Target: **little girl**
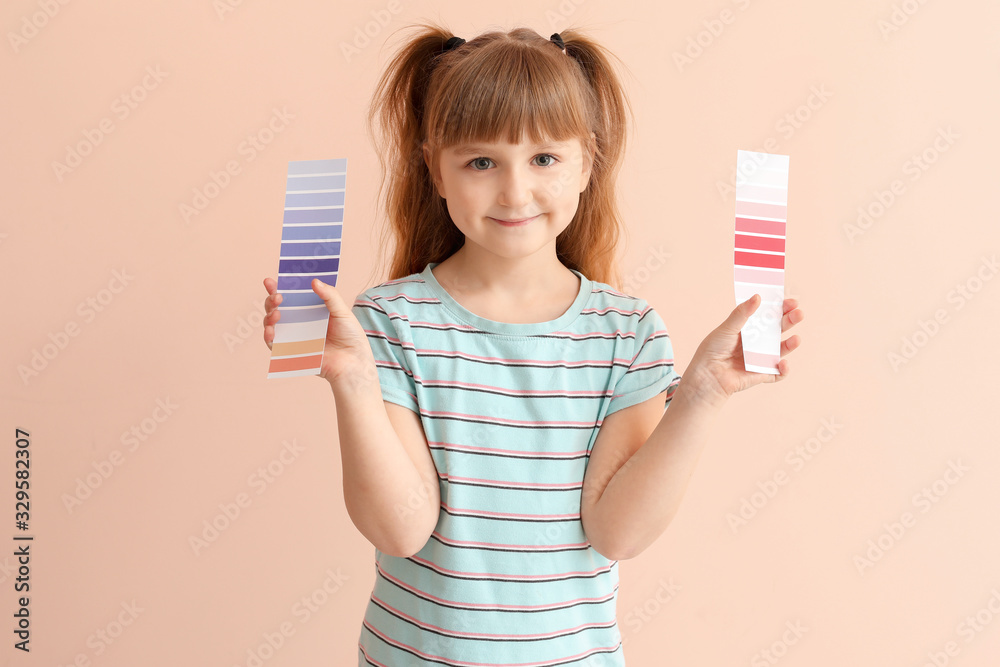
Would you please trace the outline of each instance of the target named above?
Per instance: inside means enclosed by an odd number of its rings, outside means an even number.
[[[337,410],[346,508],[356,526],[375,547],[375,582],[360,632],[358,665],[398,667],[417,665],[625,665],[617,617],[618,561],[638,555],[660,535],[675,514],[712,422],[731,393],[785,377],[789,365],[782,359],[778,376],[745,372],[739,331],[760,303],[758,295],[740,305],[701,343],[681,381],[664,321],[648,303],[614,288],[619,218],[614,184],[624,145],[627,102],[607,51],[579,32],[568,30],[547,39],[528,29],[485,33],[467,42],[436,26],[424,26],[397,54],[378,84],[368,120],[381,128],[380,156],[388,182],[386,209],[396,245],[389,280],[360,293],[349,310],[335,288],[314,279],[312,288],[327,304],[330,316],[321,376],[332,386]],[[268,277],[264,338],[270,348],[282,298]],[[804,318],[793,299],[784,300],[782,331]],[[800,344],[795,335],[782,344],[781,357]]]

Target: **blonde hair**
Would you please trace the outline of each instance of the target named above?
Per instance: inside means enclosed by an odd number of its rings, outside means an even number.
[[[420,24],[417,33],[402,44],[380,78],[369,106],[368,125],[382,167],[379,200],[384,192],[388,224],[382,231],[395,238],[387,279],[394,280],[423,270],[428,262],[441,262],[463,246],[464,236],[450,219],[444,199],[439,196],[424,158],[422,145],[426,141],[434,160],[440,150],[463,142],[519,142],[526,136],[532,141],[581,139],[585,157],[591,148],[595,150],[591,177],[572,221],[556,240],[557,257],[566,267],[578,270],[592,280],[622,289],[616,253],[620,234],[625,228],[617,205],[616,184],[626,141],[626,114],[631,112],[626,95],[611,63],[612,54],[574,28],[561,31],[565,52],[530,28],[487,32],[447,51],[443,48],[453,33],[435,24]],[[377,247],[384,252],[389,248],[383,235]]]

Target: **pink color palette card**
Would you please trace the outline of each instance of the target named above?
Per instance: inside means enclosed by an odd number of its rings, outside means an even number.
[[[785,246],[788,190],[789,156],[738,150],[735,215],[734,284],[737,304],[744,302],[756,293],[761,297],[760,305],[741,330],[744,366],[747,371],[777,375],[780,357],[782,308],[784,297]]]

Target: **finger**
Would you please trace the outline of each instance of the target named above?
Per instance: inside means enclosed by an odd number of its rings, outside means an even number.
[[[335,316],[343,316],[347,310],[346,306],[335,287],[329,285],[325,283],[317,278],[312,281],[311,287],[320,297],[326,305],[330,313]]]
[[[274,306],[273,301],[273,297],[276,291],[276,281],[270,277],[263,279],[263,283],[268,294],[264,302],[266,315],[269,314]]]
[[[265,326],[269,326],[273,327],[280,319],[281,315],[281,310],[275,309],[265,317],[264,322]]]
[[[264,322],[264,339],[270,350],[273,349],[272,345],[275,335],[275,325],[280,319],[281,314],[279,310],[275,309],[272,313],[265,317]]]
[[[268,296],[265,300],[264,304],[265,306],[265,313],[269,315],[271,311],[279,306],[283,301],[283,296],[280,292]]]
[[[780,357],[784,357],[790,352],[798,348],[801,343],[800,336],[794,335],[782,342],[780,349]]]
[[[732,333],[742,330],[748,319],[758,308],[761,301],[759,294],[754,294],[753,296],[735,307],[729,316],[720,327]]]
[[[784,332],[792,326],[800,322],[804,319],[804,314],[801,309],[796,308],[796,309],[786,312],[781,321],[781,331]]]
[[[277,282],[272,278],[265,278],[263,282],[265,287],[269,294],[265,299],[265,313],[266,315],[270,313],[272,309],[280,305],[283,300],[283,295],[277,291]]]
[[[783,300],[783,313],[787,313],[795,308],[798,304],[798,300],[790,297]]]

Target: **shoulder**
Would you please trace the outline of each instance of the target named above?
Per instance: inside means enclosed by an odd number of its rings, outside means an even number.
[[[663,328],[662,320],[659,315],[646,299],[616,289],[610,285],[595,281],[591,281],[592,288],[591,303],[592,311],[606,316],[615,316],[608,322],[622,323],[627,322],[634,332],[641,327],[644,331]]]
[[[369,336],[389,336],[395,340],[401,337],[408,328],[408,322],[418,306],[427,301],[426,285],[420,274],[412,274],[401,278],[385,281],[364,290],[355,297],[351,310]]]
[[[428,294],[426,283],[418,272],[404,277],[386,281],[368,288],[357,295],[353,304],[353,308],[375,308],[386,311],[391,310],[405,310],[406,304],[418,302],[427,298]]]

